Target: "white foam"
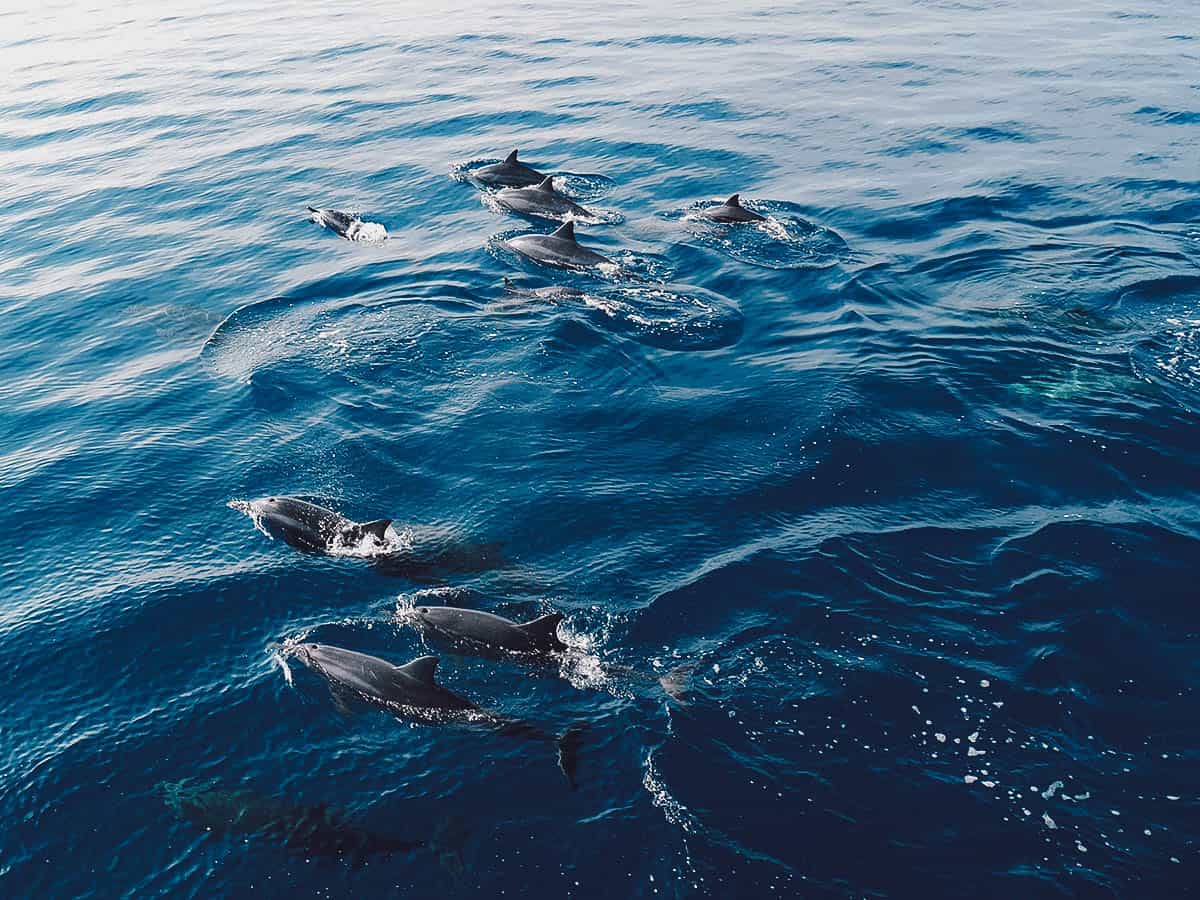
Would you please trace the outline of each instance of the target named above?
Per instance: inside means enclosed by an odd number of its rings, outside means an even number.
[[[349,240],[366,243],[380,243],[387,240],[388,236],[385,226],[379,223],[357,220],[351,224],[346,236]]]
[[[279,665],[283,673],[285,681],[289,686],[293,686],[294,682],[292,672],[285,659],[279,652],[275,652],[272,656],[273,661]]]

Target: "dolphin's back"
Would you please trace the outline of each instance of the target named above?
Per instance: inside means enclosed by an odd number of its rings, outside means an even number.
[[[580,245],[576,241],[568,240],[551,235],[522,235],[511,239],[508,243],[520,253],[537,261],[562,266],[582,267],[599,265],[610,262],[606,257]]]
[[[436,631],[448,637],[507,651],[525,653],[559,649],[562,645],[556,635],[557,624],[562,620],[561,614],[554,613],[523,625],[488,612],[452,607],[420,607],[417,612],[423,622]]]

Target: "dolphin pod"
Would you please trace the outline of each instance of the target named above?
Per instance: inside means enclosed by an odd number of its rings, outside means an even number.
[[[347,648],[312,642],[296,645],[286,652],[327,682],[338,706],[349,695],[401,715],[427,722],[466,721],[492,725],[499,733],[551,742],[557,750],[558,764],[574,789],[582,729],[574,725],[556,737],[532,725],[491,712],[437,682],[438,657],[420,656],[402,665]],[[261,531],[307,553],[341,555],[348,552],[372,556],[381,572],[416,578],[446,571],[474,572],[497,561],[492,544],[465,549],[433,540],[434,552],[423,561],[397,549],[398,537],[387,517],[360,522],[300,497],[270,496],[248,501],[232,501],[228,504],[247,513]],[[262,798],[245,791],[190,787],[183,783],[163,786],[167,803],[183,817],[214,831],[271,834],[306,852],[359,857],[436,847],[433,841],[400,839],[369,833],[324,809],[297,806]],[[499,208],[522,215],[564,222],[549,234],[517,234],[504,243],[514,252],[539,264],[580,271],[613,264],[609,258],[578,242],[574,221],[595,216],[556,184],[554,176],[523,163],[515,149],[502,160],[470,171],[468,177],[491,194]],[[570,649],[557,633],[564,616],[556,611],[522,624],[485,611],[447,606],[418,606],[412,623],[424,634],[476,655],[512,654],[527,660],[564,659]],[[308,206],[312,221],[351,241],[377,241],[388,237],[383,226],[334,208]],[[764,216],[742,205],[739,193],[696,212],[699,217],[731,227],[764,221]],[[693,667],[689,662],[656,679],[668,696],[682,704]],[[512,296],[556,299],[581,295],[576,288],[517,289],[506,279],[506,289]]]

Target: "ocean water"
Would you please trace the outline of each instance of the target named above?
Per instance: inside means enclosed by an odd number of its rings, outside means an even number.
[[[1200,884],[1200,20],[1192,3],[863,1],[846,3],[271,4],[251,2],[39,6],[0,14],[0,233],[0,893],[6,897],[139,896],[872,897],[1184,897]],[[476,728],[419,724],[334,699],[286,650],[308,638],[398,661],[436,651],[442,684],[550,734],[581,727],[576,790],[570,790],[549,743]],[[468,174],[516,148],[598,214],[578,235],[617,265],[592,274],[547,270],[505,250],[504,237],[553,226],[504,214]],[[560,609],[571,652],[559,666],[459,656],[428,646],[403,615],[413,605],[446,602],[524,619]],[[397,562],[300,553],[262,533],[229,502],[277,494],[312,496],[358,520],[390,517],[406,549]],[[308,205],[360,212],[387,240],[347,242],[309,220]],[[741,228],[707,225],[694,211],[737,191],[769,221]],[[685,691],[676,703],[657,682],[667,672]]]

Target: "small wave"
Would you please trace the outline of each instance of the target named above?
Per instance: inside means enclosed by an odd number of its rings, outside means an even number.
[[[673,215],[682,219],[691,233],[705,246],[723,253],[742,262],[765,268],[782,269],[829,268],[849,256],[849,249],[844,240],[837,232],[804,219],[795,206],[777,201],[743,201],[743,206],[767,218],[761,221],[731,225],[715,222],[699,215],[699,211],[716,205],[711,201],[698,203]]]
[[[273,298],[239,307],[218,324],[203,346],[201,356],[215,373],[247,384],[255,372],[264,366],[292,357],[316,358],[330,351],[341,354],[349,348],[328,329],[320,327],[326,312],[321,307],[292,301],[287,298]]]
[[[603,198],[611,192],[613,185],[612,180],[603,175],[595,174],[583,174],[567,172],[555,172],[554,174],[559,190],[581,203],[594,202]]]
[[[606,325],[643,343],[663,349],[684,350],[709,350],[732,345],[740,338],[743,326],[742,314],[733,303],[710,293],[693,289],[687,293],[656,287],[621,288],[604,294],[585,294],[583,298],[586,306],[603,314]]]
[[[1177,402],[1193,412],[1200,411],[1200,319],[1171,318],[1163,331],[1139,343],[1130,351],[1130,363],[1136,375],[1143,380],[1162,389]]]
[[[701,289],[674,290],[666,287],[636,285],[586,291],[563,286],[532,289],[509,288],[511,297],[555,304],[580,304],[592,312],[593,321],[602,328],[631,338],[647,345],[670,350],[711,350],[732,345],[741,337],[744,317],[732,301]]]
[[[653,804],[661,810],[669,823],[678,827],[688,834],[695,834],[702,830],[699,822],[686,806],[671,794],[657,768],[653,751],[649,751],[646,756],[643,775],[643,786],[650,796]]]

